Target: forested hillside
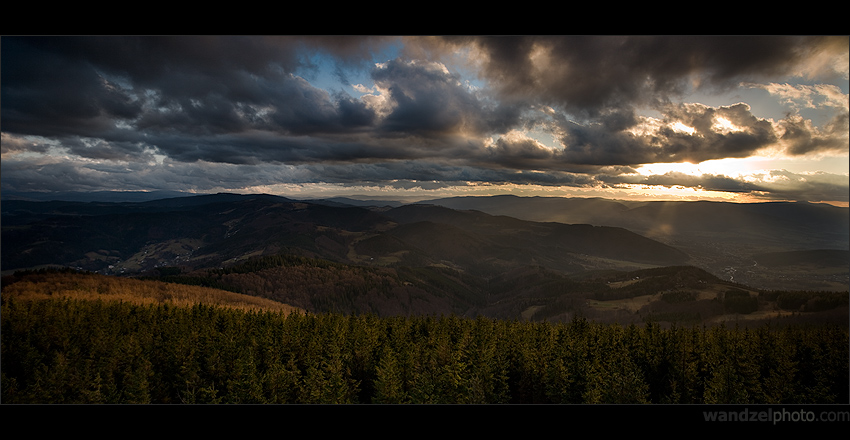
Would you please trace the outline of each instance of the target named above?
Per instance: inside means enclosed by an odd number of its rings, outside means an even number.
[[[380,316],[370,313],[292,313],[291,306],[220,290],[155,281],[51,271],[37,271],[4,278],[0,330],[3,403],[786,403],[848,403],[848,330],[846,325],[763,324],[749,328],[730,323],[710,326],[661,324],[652,320],[636,325],[605,324],[577,316],[566,322],[540,322],[438,314],[419,316]],[[803,292],[763,292],[760,296],[797,311],[807,307],[846,308],[846,299]],[[682,290],[663,294],[665,303],[677,304],[694,300],[692,293]],[[633,296],[641,293],[641,286],[621,276],[608,279]],[[670,272],[683,286],[702,281],[696,273]],[[744,290],[728,290],[725,299],[753,298]],[[661,280],[665,274],[658,270],[643,274]],[[249,265],[229,271],[249,273]],[[724,302],[721,307],[742,307]]]
[[[483,276],[440,265],[382,267],[344,264],[325,260],[286,255],[250,258],[229,267],[182,272],[179,267],[161,268],[145,278],[178,283],[214,287],[289,304],[313,313],[374,314],[380,316],[450,314],[469,317],[483,316],[501,319],[525,319],[537,321],[570,321],[576,314],[598,322],[640,325],[650,319],[664,324],[711,325],[726,321],[736,321],[745,326],[758,326],[764,323],[842,323],[848,320],[848,292],[794,291],[763,291],[724,281],[698,268],[690,266],[661,267],[629,271],[603,271],[572,276],[540,266],[520,266],[493,276]]]
[[[124,302],[61,300],[22,301],[11,299],[2,305],[2,394],[4,403],[848,403],[848,329],[837,326],[747,330],[727,327],[660,329],[657,325],[625,326],[596,324],[579,319],[563,324],[461,318],[452,316],[379,318],[372,315],[310,315],[251,312],[200,305],[187,308],[164,305],[137,305]]]

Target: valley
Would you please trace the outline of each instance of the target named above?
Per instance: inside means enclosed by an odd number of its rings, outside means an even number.
[[[67,202],[3,201],[2,273],[42,267],[62,267],[103,274],[213,287],[268,299],[313,312],[374,313],[381,316],[447,314],[513,319],[568,321],[577,315],[608,323],[634,324],[653,320],[694,324],[744,320],[754,325],[775,319],[814,319],[803,309],[785,310],[760,295],[766,291],[807,291],[814,299],[818,292],[847,292],[848,280],[847,242],[834,241],[831,249],[819,249],[847,231],[838,223],[848,211],[808,205],[744,206],[622,204],[616,201],[502,197],[440,200],[416,204],[347,204],[345,199],[303,201],[268,195],[217,194],[136,202]],[[727,313],[722,298],[728,289],[745,289],[758,305],[746,314]],[[661,299],[669,291],[688,292],[693,300],[673,305]],[[817,311],[817,316],[830,321],[841,320],[841,312]],[[809,249],[799,250],[808,239]]]
[[[421,202],[456,209],[478,210],[493,215],[505,215],[527,220],[578,223],[622,227],[680,250],[689,255],[688,263],[706,270],[723,279],[765,289],[803,289],[846,290],[850,284],[850,221],[848,209],[822,204],[781,202],[744,204],[713,202],[642,202],[593,199],[549,197],[519,197],[506,195],[487,197],[459,197]],[[758,260],[787,253],[797,254],[798,258],[786,261],[783,267],[759,265]]]

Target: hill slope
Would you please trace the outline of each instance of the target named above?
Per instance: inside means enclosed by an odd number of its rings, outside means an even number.
[[[58,265],[111,273],[132,273],[164,266],[182,265],[193,268],[225,266],[251,256],[290,254],[323,258],[344,263],[412,265],[416,266],[446,262],[461,270],[485,270],[481,262],[499,261],[491,270],[502,270],[504,265],[539,263],[560,270],[574,271],[600,268],[598,263],[587,256],[640,264],[680,264],[689,258],[683,252],[620,228],[580,226],[532,222],[476,212],[458,211],[435,207],[405,206],[384,211],[350,206],[334,206],[294,201],[277,196],[219,194],[133,203],[18,202],[3,204],[3,230],[2,269],[7,270],[36,267],[42,265]]]
[[[505,195],[489,197],[462,197],[432,200],[420,203],[438,205],[458,210],[479,210],[494,215],[510,216],[531,221],[574,224],[583,223],[624,228],[646,237],[674,247],[688,254],[690,263],[727,279],[767,288],[778,287],[770,280],[780,274],[753,268],[753,255],[780,252],[850,249],[850,209],[821,204],[798,202],[749,203],[703,202],[631,202],[589,198],[523,197]],[[782,288],[845,290],[850,283],[850,268],[845,265],[843,271],[837,272],[828,266],[814,270],[783,273]]]
[[[77,273],[69,271],[42,270],[44,271],[19,272],[2,278],[2,296],[4,301],[11,299],[18,300],[63,299],[126,302],[136,304],[168,304],[185,307],[201,304],[235,309],[275,311],[286,313],[303,313],[302,309],[268,299],[205,287],[176,284],[153,280],[142,280],[102,275],[91,273]]]

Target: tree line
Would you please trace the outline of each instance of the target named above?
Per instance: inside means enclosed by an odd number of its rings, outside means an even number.
[[[231,309],[206,305],[179,307],[173,305],[63,299],[28,301],[5,297],[2,306],[2,397],[4,403],[157,403],[168,404],[217,403],[467,403],[673,403],[848,403],[848,328],[833,326],[741,329],[727,326],[661,328],[655,323],[625,326],[594,323],[579,317],[566,324],[449,316],[380,317],[373,315],[299,314]]]

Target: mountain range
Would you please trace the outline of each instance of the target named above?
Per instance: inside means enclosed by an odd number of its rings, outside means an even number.
[[[529,221],[468,210],[456,210],[434,205],[407,205],[372,209],[332,203],[312,203],[268,195],[217,194],[139,202],[39,202],[15,200],[3,202],[3,270],[24,268],[47,264],[70,266],[95,271],[118,267],[131,272],[179,262],[190,267],[221,266],[252,256],[276,255],[284,252],[345,263],[421,265],[441,264],[478,273],[499,272],[501,267],[522,264],[536,264],[570,273],[601,268],[600,258],[632,266],[681,264],[689,260],[685,252],[619,227]],[[172,249],[171,256],[164,248]]]
[[[803,202],[738,203],[701,201],[696,202],[676,201],[636,202],[593,198],[529,197],[504,195],[488,197],[460,197],[430,200],[422,203],[434,204],[454,209],[478,210],[493,215],[504,215],[526,220],[542,222],[580,223],[623,228],[681,250],[689,255],[689,263],[723,278],[763,288],[795,288],[841,290],[847,288],[850,262],[850,210],[845,207]],[[779,272],[759,261],[767,262],[788,252],[796,252],[799,258]]]
[[[651,312],[712,319],[725,313],[717,302],[727,289],[743,289],[757,296],[759,289],[848,290],[847,209],[811,204],[735,204],[696,202],[635,203],[598,199],[519,198],[511,196],[445,199],[409,204],[343,199],[305,201],[264,194],[244,195],[223,193],[132,202],[3,200],[2,206],[2,269],[4,273],[51,266],[215,287],[275,300],[313,312],[377,313],[382,315],[436,313],[478,314],[506,318],[563,319],[578,311],[625,323],[646,318]],[[660,303],[662,293],[689,288],[693,299],[685,312]],[[655,295],[645,303],[635,302],[640,295]],[[612,309],[610,301],[627,301]]]

